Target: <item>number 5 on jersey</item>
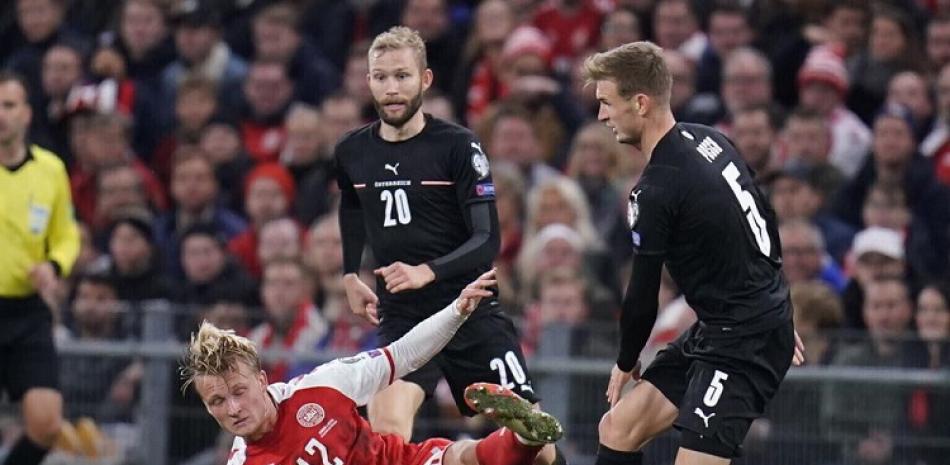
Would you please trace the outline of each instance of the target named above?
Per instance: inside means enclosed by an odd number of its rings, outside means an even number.
[[[384,204],[384,227],[392,227],[398,224],[405,225],[411,223],[411,214],[408,202],[408,197],[404,189],[399,189],[391,190],[382,190],[379,197]],[[392,213],[396,214],[395,218]]]
[[[740,172],[733,162],[730,162],[722,172],[722,175],[727,182],[737,199],[746,217],[748,223],[755,240],[755,244],[766,257],[770,256],[771,248],[771,243],[765,219],[761,215],[753,197],[749,192],[743,189],[739,182]]]

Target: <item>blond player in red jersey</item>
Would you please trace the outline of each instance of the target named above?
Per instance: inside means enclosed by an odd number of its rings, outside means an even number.
[[[249,340],[205,322],[193,337],[182,370],[185,389],[192,384],[209,412],[222,428],[236,436],[227,465],[530,465],[544,445],[562,437],[561,425],[551,415],[533,409],[530,403],[498,385],[479,383],[467,387],[465,398],[471,408],[493,419],[503,427],[480,441],[432,439],[419,443],[405,443],[400,435],[374,433],[368,422],[358,414],[357,408],[366,404],[375,393],[424,364],[444,347],[482,299],[492,294],[487,288],[495,284],[494,271],[489,271],[465,288],[454,302],[420,323],[401,338],[385,347],[327,363],[287,383],[268,384],[257,350]]]

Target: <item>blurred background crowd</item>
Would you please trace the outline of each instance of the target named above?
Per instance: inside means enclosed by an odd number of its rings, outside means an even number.
[[[33,115],[29,141],[56,152],[67,164],[84,243],[76,271],[59,292],[57,338],[62,341],[136,340],[142,336],[142,302],[171,301],[175,310],[174,337],[183,342],[201,318],[238,330],[269,350],[348,353],[376,346],[374,330],[350,314],[342,288],[342,259],[332,158],[334,144],[344,133],[376,118],[366,81],[368,42],[396,23],[416,29],[426,41],[436,84],[425,94],[424,111],[474,129],[491,159],[502,239],[497,264],[505,309],[519,320],[528,357],[543,350],[545,329],[553,325],[568,331],[568,356],[614,358],[614,322],[630,269],[626,197],[644,167],[632,147],[617,144],[609,130],[596,121],[597,102],[580,75],[580,65],[589,54],[645,38],[662,46],[674,79],[672,105],[678,121],[711,124],[732,137],[776,210],[798,331],[806,343],[809,364],[946,370],[950,365],[950,286],[950,0],[295,0],[9,0],[0,4],[0,65],[28,78]],[[950,394],[925,391],[883,393],[870,399],[830,389],[791,402],[783,419],[849,439],[819,459],[787,463],[946,463],[940,449],[920,446],[906,452],[893,439],[905,433],[950,437]],[[88,416],[101,423],[131,421],[143,372],[140,361],[87,357],[61,367],[68,418]],[[647,358],[696,319],[667,275],[661,293],[661,312],[647,351]],[[209,436],[181,426],[178,458],[183,460],[214,443],[213,424]],[[280,360],[267,367],[272,380],[291,378],[309,365]],[[593,435],[601,410],[571,412]],[[749,435],[768,437],[769,423]],[[602,396],[599,380],[588,396]],[[196,403],[174,396],[183,409]]]

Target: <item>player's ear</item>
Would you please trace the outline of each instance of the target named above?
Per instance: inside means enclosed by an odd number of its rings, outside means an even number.
[[[262,386],[266,388],[269,385],[266,372],[262,369],[258,374],[258,380],[261,382]]]
[[[432,85],[434,77],[431,68],[426,68],[421,75],[422,79],[423,91],[427,90]]]

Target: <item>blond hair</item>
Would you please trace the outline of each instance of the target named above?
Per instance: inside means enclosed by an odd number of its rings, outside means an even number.
[[[256,348],[250,340],[237,334],[232,330],[221,329],[207,321],[203,321],[197,333],[192,334],[188,350],[181,364],[180,374],[183,381],[182,389],[183,393],[194,381],[198,376],[221,376],[231,371],[239,370],[239,362],[243,362],[250,366],[255,374],[261,370],[261,362]]]
[[[387,51],[406,49],[411,49],[414,53],[420,65],[420,69],[425,69],[428,67],[425,43],[417,31],[404,26],[394,26],[387,31],[380,34],[375,37],[368,51],[368,57],[378,56]]]
[[[619,95],[624,98],[629,98],[638,93],[642,93],[665,102],[669,101],[672,83],[672,77],[664,61],[662,49],[654,43],[647,41],[640,41],[622,45],[607,51],[595,54],[587,58],[584,63],[584,75],[588,83],[607,80],[612,81],[617,85]]]

